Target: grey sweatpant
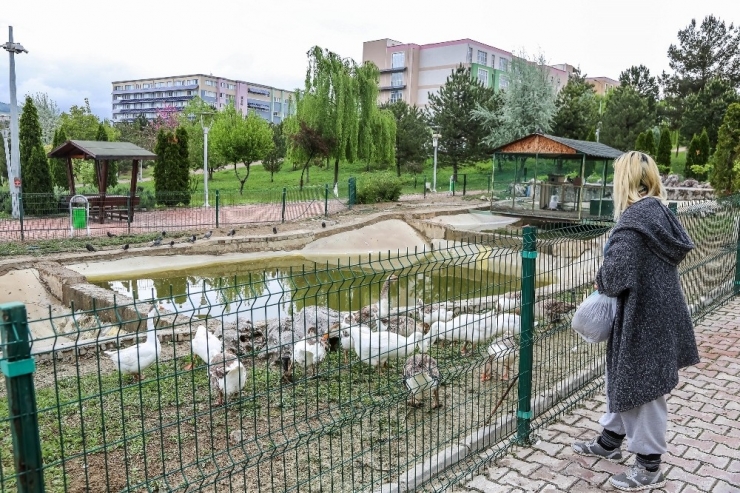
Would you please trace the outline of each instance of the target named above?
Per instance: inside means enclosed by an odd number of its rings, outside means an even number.
[[[637,454],[664,454],[667,450],[666,438],[667,426],[667,406],[665,396],[661,396],[657,399],[627,411],[618,413],[606,413],[599,419],[599,424],[609,431],[626,436],[628,443],[628,451]],[[609,408],[607,396],[607,410]]]

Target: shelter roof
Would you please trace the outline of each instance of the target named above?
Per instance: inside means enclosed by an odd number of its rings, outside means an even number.
[[[619,150],[598,142],[585,141],[565,138],[546,134],[534,133],[503,145],[494,150],[495,153],[510,154],[525,154],[556,155],[560,156],[570,154],[586,155],[586,157],[608,159],[613,159],[624,153]]]
[[[150,160],[157,159],[155,154],[134,144],[126,142],[113,142],[95,141],[69,140],[54,149],[48,153],[48,158],[64,158],[104,160],[127,159]]]

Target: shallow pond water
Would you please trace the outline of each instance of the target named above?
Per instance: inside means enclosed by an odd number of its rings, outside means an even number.
[[[241,319],[246,312],[253,322],[273,318],[283,318],[308,306],[321,306],[344,312],[357,309],[379,300],[383,283],[392,271],[376,271],[353,267],[340,267],[293,258],[289,261],[264,260],[195,268],[188,271],[165,272],[146,277],[120,278],[94,281],[94,284],[141,301],[161,299],[168,310],[200,318],[215,317],[227,322],[235,320],[238,312]],[[393,271],[398,277],[398,282],[391,283],[389,298],[391,306],[415,306],[419,299],[426,303],[476,298],[519,289],[519,277],[505,275],[474,267],[474,264],[457,265],[453,262],[440,263],[402,267]]]

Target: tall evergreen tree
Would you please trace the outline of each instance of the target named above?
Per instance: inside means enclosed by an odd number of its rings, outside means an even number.
[[[650,115],[647,103],[634,88],[627,86],[620,86],[609,93],[606,100],[607,104],[602,119],[601,142],[621,150],[628,150],[636,141],[637,135],[650,126]]]
[[[672,147],[670,135],[670,131],[664,127],[661,131],[656,153],[656,162],[662,174],[669,174],[671,169],[671,151]]]
[[[596,142],[596,134],[594,129],[592,128],[591,128],[586,139],[588,141],[592,142]]]
[[[598,106],[592,84],[588,83],[577,69],[571,76],[563,89],[558,93],[555,103],[556,111],[552,124],[552,133],[557,136],[575,139],[582,139],[586,137],[598,118]]]
[[[690,178],[697,179],[700,173],[694,172],[693,166],[697,164],[696,160],[700,152],[699,147],[699,137],[694,133],[686,152],[686,157],[684,169],[684,178]]]
[[[155,151],[156,156],[153,175],[155,192],[155,199],[156,203],[166,205],[176,205],[177,199],[172,192],[175,192],[171,179],[173,175],[173,168],[177,165],[178,159],[178,150],[174,134],[168,129],[162,128],[158,133],[155,147]]]
[[[619,77],[620,84],[624,86],[629,86],[635,89],[645,100],[648,106],[648,109],[654,121],[656,114],[656,110],[659,94],[659,87],[655,77],[650,75],[650,70],[642,64],[638,66],[632,66],[628,69],[622,72]]]
[[[699,151],[697,159],[695,159],[695,164],[703,165],[707,164],[711,156],[711,147],[709,137],[706,128],[704,128],[699,138]]]
[[[397,176],[401,177],[401,166],[420,164],[428,157],[430,136],[429,128],[422,113],[417,106],[408,104],[403,100],[392,103],[387,103],[381,107],[391,110],[396,119],[396,148],[395,155]]]
[[[642,133],[638,134],[634,148],[636,151],[645,152],[647,151],[645,141],[645,133]]]
[[[718,130],[729,105],[740,100],[735,89],[725,80],[715,78],[709,80],[705,86],[695,94],[691,94],[684,99],[684,113],[682,119],[681,134],[686,142],[694,134],[700,135],[703,128],[707,130],[711,148],[716,145]]]
[[[19,143],[22,185],[22,192],[24,196],[24,210],[30,214],[40,214],[48,212],[54,200],[52,181],[47,158],[42,142],[42,132],[35,106],[31,97],[27,95],[19,123]],[[35,195],[26,197],[27,193]]]
[[[50,169],[53,185],[60,188],[68,189],[69,185],[67,175],[67,164],[66,159],[58,158],[50,159]],[[62,126],[55,131],[52,144],[52,148],[55,148],[67,141],[66,134]]]
[[[643,152],[644,152],[652,157],[655,157],[657,153],[656,150],[656,146],[654,136],[652,130],[648,130],[643,133],[644,137],[643,141],[644,143],[644,148]]]
[[[189,205],[191,197],[189,190],[189,185],[190,169],[188,133],[185,128],[179,127],[174,132],[176,151],[176,161],[173,163],[170,181],[170,185],[177,198],[178,203],[182,205]]]
[[[734,193],[740,190],[740,157],[740,103],[733,103],[728,109],[724,117],[723,122],[719,129],[717,147],[710,161],[710,165],[712,169],[710,180],[713,187],[717,192],[723,195]]]

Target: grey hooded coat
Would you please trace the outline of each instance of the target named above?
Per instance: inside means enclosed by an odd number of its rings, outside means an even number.
[[[602,265],[597,275],[597,285],[601,293],[618,298],[616,315],[611,335],[607,345],[607,384],[610,412],[625,412],[667,394],[678,384],[678,369],[700,362],[692,322],[679,280],[678,265],[694,246],[685,230],[671,211],[656,198],[644,198],[626,209],[612,231]]]

